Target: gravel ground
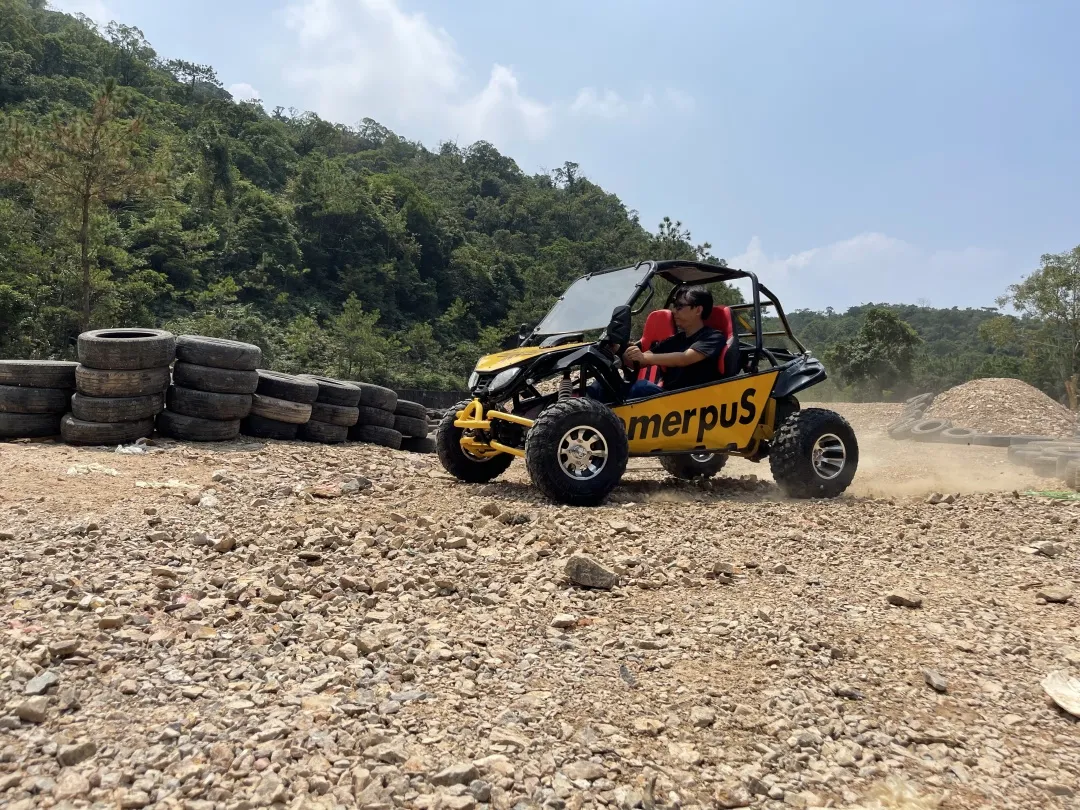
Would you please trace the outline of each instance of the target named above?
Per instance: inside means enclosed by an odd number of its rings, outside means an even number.
[[[701,486],[672,481],[650,460],[636,460],[608,506],[577,510],[541,502],[516,463],[500,482],[474,487],[448,480],[435,459],[365,446],[326,447],[298,444],[169,445],[143,457],[29,442],[0,445],[0,615],[6,639],[0,648],[0,807],[331,808],[628,808],[876,806],[867,792],[906,787],[924,798],[918,807],[1076,807],[1080,761],[1079,721],[1048,702],[1039,683],[1053,669],[1080,670],[1077,543],[1080,502],[1047,501],[1013,492],[1049,484],[1006,464],[1004,450],[895,442],[882,437],[896,405],[843,405],[862,442],[862,466],[849,495],[832,502],[787,502],[769,481],[767,466],[733,461],[726,477]],[[567,571],[608,587],[589,590],[569,583]],[[930,505],[930,492],[951,496]]]

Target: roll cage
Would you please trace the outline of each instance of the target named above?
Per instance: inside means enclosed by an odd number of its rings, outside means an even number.
[[[647,268],[642,280],[638,283],[627,301],[612,304],[626,303],[634,316],[644,311],[656,292],[654,279],[661,278],[673,285],[664,304],[665,309],[670,305],[680,287],[693,284],[706,284],[718,282],[749,281],[751,288],[751,302],[742,304],[730,305],[733,327],[738,335],[741,351],[748,357],[749,371],[757,373],[762,356],[768,359],[774,367],[783,362],[777,355],[787,355],[784,359],[790,359],[796,354],[787,350],[767,348],[764,342],[765,337],[784,337],[796,347],[798,354],[807,354],[807,350],[793,333],[782,306],[774,294],[760,282],[753,272],[701,262],[678,260],[644,260],[634,265],[606,269],[580,277],[577,281],[628,269]],[[540,345],[554,345],[569,341],[563,339],[583,332],[541,332],[542,321],[530,333],[522,335],[521,346],[528,345],[537,338],[546,338]],[[761,315],[765,309],[772,309],[783,329],[764,331]],[[744,333],[739,331],[739,313],[753,311],[753,331]],[[743,338],[752,338],[752,343],[743,342]]]

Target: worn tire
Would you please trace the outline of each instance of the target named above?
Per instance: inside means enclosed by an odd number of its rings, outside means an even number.
[[[205,366],[228,369],[253,371],[257,369],[262,360],[262,351],[258,346],[242,342],[202,336],[182,335],[176,338],[176,359],[183,362]]]
[[[1035,475],[1046,478],[1055,478],[1057,471],[1057,457],[1040,456],[1032,459],[1029,465]]]
[[[915,424],[910,429],[910,436],[914,441],[927,442],[936,442],[942,432],[952,427],[952,423],[950,420],[941,418],[931,418],[921,420]]]
[[[361,392],[359,388],[349,383],[331,378],[314,375],[300,375],[304,378],[311,380],[317,383],[319,390],[316,401],[321,403],[349,407],[355,407],[359,404]]]
[[[355,406],[351,407],[333,405],[317,401],[312,407],[310,419],[316,421],[347,428],[357,424],[359,416],[359,408]]]
[[[171,365],[176,356],[176,337],[171,333],[163,330],[134,328],[130,329],[103,329],[84,332],[78,336],[77,351],[79,362],[86,367],[104,370],[124,370],[155,369]]]
[[[718,453],[698,454],[659,457],[660,463],[664,470],[674,477],[685,480],[690,480],[700,478],[711,478],[725,466],[727,459],[727,455]],[[694,459],[695,455],[708,457],[701,460]]]
[[[1006,435],[992,434],[976,434],[972,439],[971,444],[978,446],[983,446],[1005,448],[1010,447],[1010,437]]]
[[[1009,462],[1018,466],[1028,466],[1035,460],[1042,456],[1042,452],[1037,449],[1013,448],[1009,448],[1008,457]]]
[[[66,412],[71,395],[69,390],[53,388],[36,388],[0,385],[0,413],[45,414],[61,415]]]
[[[623,424],[610,408],[594,400],[586,398],[571,398],[554,403],[539,414],[526,436],[526,466],[533,482],[545,496],[557,502],[575,506],[591,506],[600,504],[620,481],[628,461],[628,441]],[[587,432],[595,437],[580,446],[595,450],[601,438],[607,452],[599,467],[586,478],[566,472],[561,459],[561,444],[570,432]],[[596,462],[597,456],[588,455],[588,460]]]
[[[257,370],[258,380],[256,393],[277,399],[304,404],[311,404],[315,402],[319,394],[319,385],[312,380],[301,377],[262,369]]]
[[[0,385],[39,388],[75,389],[75,369],[78,363],[65,361],[35,360],[0,360]]]
[[[350,381],[350,383],[361,390],[360,406],[365,406],[393,412],[396,407],[398,399],[396,392],[388,388],[364,382]]]
[[[199,365],[178,361],[173,368],[173,382],[178,386],[213,393],[236,394],[253,394],[257,388],[259,379],[256,371],[227,369]]]
[[[951,427],[939,432],[935,437],[935,441],[946,444],[969,445],[973,444],[974,437],[978,435],[976,431],[970,428],[956,427]]]
[[[936,396],[932,393],[924,393],[909,398],[904,401],[904,405],[907,407],[916,407],[924,410],[930,406]]]
[[[89,445],[115,445],[132,443],[139,439],[151,436],[154,430],[154,419],[150,418],[127,422],[90,422],[77,419],[71,414],[66,414],[60,422],[61,434],[65,442],[72,444]]]
[[[903,418],[891,424],[887,430],[889,437],[898,440],[911,439],[911,429],[923,419],[916,417],[910,417],[908,418]]]
[[[406,400],[398,399],[394,411],[395,415],[409,417],[419,419],[421,418],[426,419],[427,415],[427,409],[422,404]]]
[[[202,419],[221,421],[230,421],[244,418],[249,415],[252,405],[252,394],[233,394],[204,391],[173,385],[166,392],[166,405],[169,410],[182,415]]]
[[[391,428],[386,428],[369,425],[359,425],[350,431],[349,436],[355,441],[370,443],[396,450],[400,449],[403,438],[400,432]]]
[[[298,438],[307,441],[332,444],[347,442],[349,431],[348,427],[321,422],[310,419],[308,422],[300,426],[298,432]]]
[[[290,423],[264,417],[253,412],[241,422],[241,434],[260,438],[282,440],[292,440],[296,438],[300,427],[300,423]]]
[[[71,413],[74,418],[86,422],[97,422],[101,423],[138,421],[155,417],[164,407],[165,401],[161,394],[154,394],[137,397],[90,397],[76,393],[71,400]]]
[[[160,413],[157,418],[157,429],[164,436],[187,441],[206,442],[229,441],[239,437],[240,419],[228,420],[217,420],[189,416],[173,411],[167,410]]]
[[[1067,467],[1063,480],[1064,484],[1074,490],[1080,490],[1080,463],[1074,462]]]
[[[856,437],[848,422],[839,414],[825,409],[809,408],[791,416],[783,423],[773,440],[770,452],[770,466],[775,482],[791,498],[835,498],[844,492],[853,480],[858,464],[859,451]],[[822,456],[821,463],[833,462],[820,473],[814,461],[816,446],[819,440],[832,435],[834,441],[827,442],[829,449]],[[837,462],[840,470],[831,469]]]
[[[35,438],[49,437],[59,435],[61,431],[60,426],[62,415],[58,414],[34,414],[0,413],[0,439]]]
[[[166,367],[152,369],[130,370],[104,370],[91,368],[80,365],[76,369],[76,391],[87,396],[104,397],[131,397],[163,394],[168,386],[170,379],[170,369]]]
[[[1067,472],[1069,466],[1080,462],[1080,451],[1073,451],[1071,452],[1058,454],[1056,457],[1056,464],[1055,475],[1060,478],[1064,478]]]
[[[436,451],[445,470],[459,480],[470,483],[480,483],[490,481],[502,474],[513,462],[514,456],[503,453],[484,459],[466,454],[459,443],[464,431],[454,425],[458,412],[462,410],[470,403],[466,400],[458,403],[446,411],[436,431]]]
[[[386,428],[394,428],[396,418],[392,412],[379,408],[361,405],[359,408],[359,416],[357,424],[368,425]]]
[[[435,439],[428,437],[422,438],[403,436],[401,442],[400,449],[405,451],[422,454],[431,454],[436,452],[436,443]]]
[[[296,402],[255,393],[252,397],[252,405],[250,413],[264,420],[296,425],[304,424],[311,419],[313,404]]]
[[[393,427],[404,435],[415,438],[427,438],[429,431],[429,425],[425,414],[424,418],[415,418],[408,416],[397,415],[394,419],[394,423]]]

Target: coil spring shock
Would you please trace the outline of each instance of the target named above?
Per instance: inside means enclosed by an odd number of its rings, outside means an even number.
[[[568,375],[566,376],[560,382],[558,390],[558,400],[561,401],[573,396],[573,385]]]

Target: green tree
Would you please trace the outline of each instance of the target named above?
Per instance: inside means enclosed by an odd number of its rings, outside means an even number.
[[[839,342],[826,352],[825,359],[829,368],[834,369],[845,385],[863,386],[879,401],[886,391],[896,391],[900,384],[911,381],[913,363],[921,340],[917,332],[894,312],[881,308],[873,308],[867,312],[857,333],[849,340]]]
[[[986,323],[982,333],[998,346],[1021,346],[1030,361],[1049,374],[1058,390],[1065,389],[1071,407],[1076,411],[1080,378],[1080,245],[1070,251],[1058,254],[1044,254],[1041,258],[1041,267],[1019,282],[1010,286],[1005,294],[998,299],[999,306],[1011,305],[1020,317],[1002,316]]]
[[[89,113],[80,113],[66,120],[56,114],[44,127],[34,128],[18,118],[9,117],[0,131],[0,178],[18,181],[33,187],[42,201],[52,208],[72,227],[77,247],[81,306],[80,329],[87,329],[91,323],[94,286],[94,216],[105,215],[107,204],[148,192],[156,178],[139,158],[139,142],[142,124],[138,118],[124,119],[120,117],[124,98],[113,81],[109,79]]]

